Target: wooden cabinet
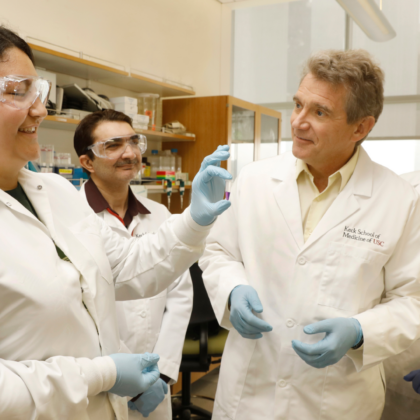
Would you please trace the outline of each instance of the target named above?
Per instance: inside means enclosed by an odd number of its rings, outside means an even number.
[[[220,145],[227,144],[231,146],[231,158],[223,167],[227,168],[235,178],[243,166],[253,161],[265,158],[279,154],[281,137],[281,113],[264,107],[240,100],[231,96],[214,96],[173,99],[163,99],[163,124],[178,121],[187,127],[188,131],[195,133],[196,141],[192,143],[166,142],[161,145],[163,149],[177,148],[179,153],[182,157],[183,172],[188,172],[191,181],[199,169],[203,158],[213,152]],[[179,197],[173,195],[171,205],[171,213],[180,213]],[[187,191],[185,202],[189,203],[189,191]]]

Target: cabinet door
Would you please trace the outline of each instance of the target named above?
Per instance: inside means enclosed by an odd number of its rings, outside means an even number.
[[[234,180],[236,178],[242,168],[254,160],[255,138],[255,112],[251,110],[239,107],[240,106],[232,105],[232,119],[231,124],[232,128],[231,137],[231,150],[230,169],[229,167]]]
[[[261,135],[259,155],[258,158],[260,159],[264,159],[275,156],[279,154],[280,132],[280,119],[277,117],[267,115],[263,113],[261,115]]]

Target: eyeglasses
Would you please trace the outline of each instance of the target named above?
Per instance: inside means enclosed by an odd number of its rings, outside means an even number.
[[[146,151],[147,147],[147,140],[145,136],[139,134],[135,134],[131,136],[120,136],[116,137],[92,144],[85,149],[85,152],[92,150],[97,157],[111,159],[116,159],[120,157],[126,151],[128,144],[131,146],[134,152],[138,149],[142,154]]]
[[[32,76],[9,75],[4,77],[0,77],[0,102],[6,103],[18,109],[29,109],[35,102],[38,97],[45,106],[47,103],[52,83],[42,77]]]

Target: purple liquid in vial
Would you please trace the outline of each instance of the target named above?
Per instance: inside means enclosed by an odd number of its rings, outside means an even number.
[[[230,194],[231,193],[227,191],[226,190],[225,195],[226,200],[229,200]]]

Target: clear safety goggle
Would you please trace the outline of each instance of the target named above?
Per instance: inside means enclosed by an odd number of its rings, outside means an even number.
[[[29,109],[35,102],[38,97],[45,106],[47,103],[51,87],[51,82],[41,77],[33,76],[8,75],[4,77],[0,77],[0,102],[6,103],[18,109]]]
[[[92,150],[97,157],[111,159],[116,159],[120,157],[126,150],[129,144],[134,152],[139,149],[142,154],[146,151],[147,147],[147,140],[145,136],[139,134],[135,134],[131,136],[121,136],[115,137],[99,142],[97,142],[87,147],[85,150],[86,151]]]

